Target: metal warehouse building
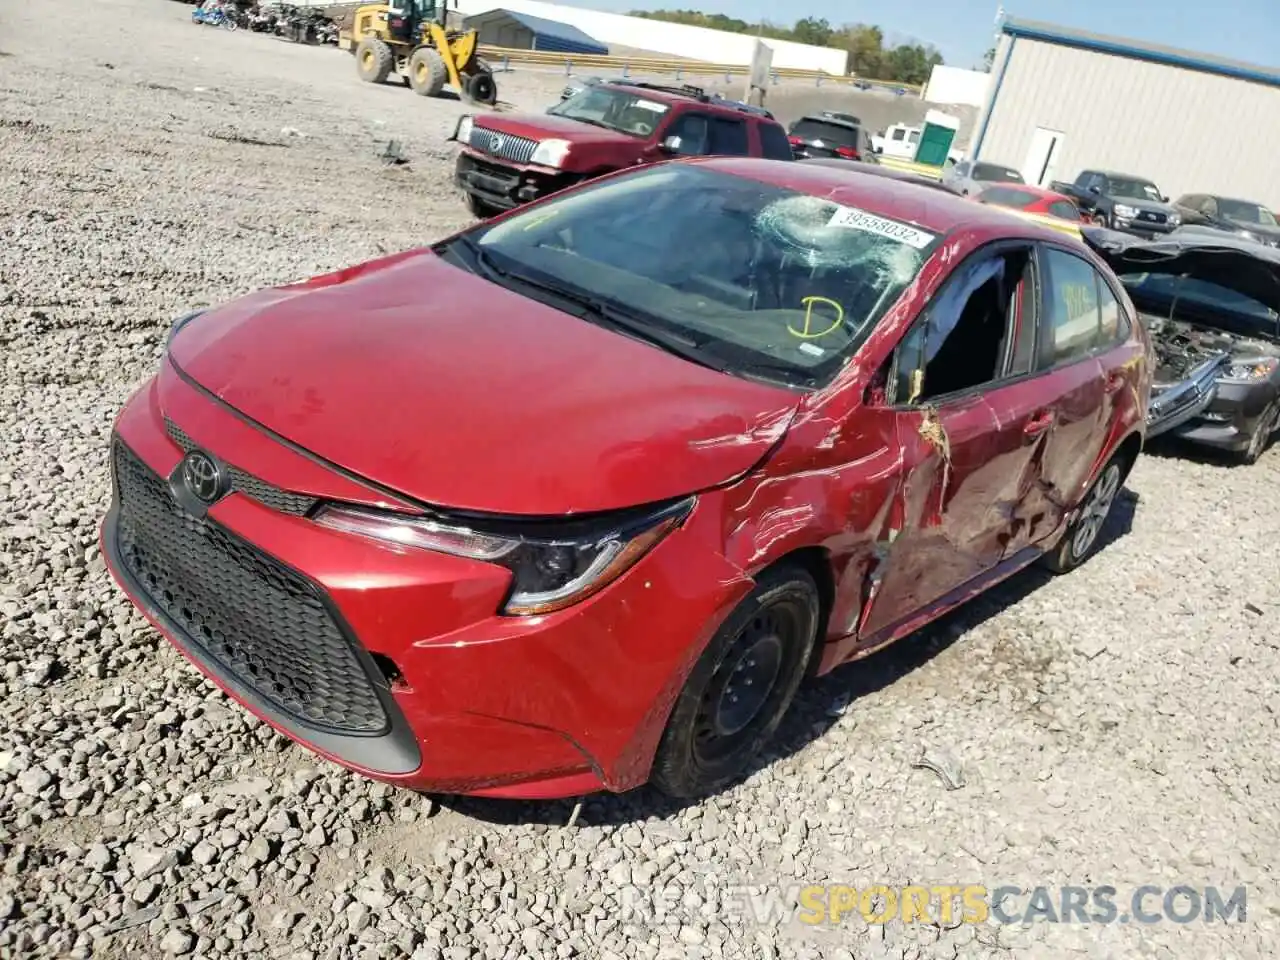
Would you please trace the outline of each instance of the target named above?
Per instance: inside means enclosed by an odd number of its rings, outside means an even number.
[[[1019,168],[1028,182],[1047,186],[1050,180],[1073,180],[1083,168],[1105,169],[1148,178],[1173,199],[1184,193],[1208,193],[1243,198],[1280,210],[1280,176],[1276,176],[1280,146],[1280,70],[1027,21],[1007,19],[1002,24],[986,104],[979,116],[970,156]]]
[[[479,43],[489,46],[576,54],[607,55],[610,50],[575,26],[503,9],[495,9],[465,18],[467,27],[477,29]]]

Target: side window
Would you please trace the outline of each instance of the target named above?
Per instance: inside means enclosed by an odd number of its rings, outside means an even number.
[[[1105,281],[1098,277],[1098,285],[1100,308],[1100,328],[1097,346],[1103,347],[1115,344],[1129,335],[1129,324],[1118,301]]]
[[[1066,201],[1055,201],[1049,205],[1049,212],[1053,215],[1060,218],[1070,220],[1080,220],[1080,215],[1079,210],[1072,204]]]
[[[1211,216],[1217,216],[1218,212],[1218,205],[1216,199],[1212,197],[1205,197],[1200,207],[1201,211],[1205,214]]]
[[[891,368],[889,400],[895,404],[920,403],[975,388],[1005,377],[1030,373],[1034,364],[1037,302],[1034,260],[1029,247],[976,258],[959,268],[909,330],[896,351]]]
[[[664,136],[668,138],[675,137],[679,140],[674,146],[674,153],[683,156],[704,155],[708,153],[710,136],[708,118],[704,115],[693,113],[683,113],[670,124]]]
[[[956,176],[963,178],[968,176],[970,168],[968,162],[962,162],[955,165],[954,170]]]
[[[789,141],[781,126],[772,122],[762,121],[757,124],[760,139],[762,156],[768,159],[789,160],[793,159],[793,152]]]
[[[709,119],[710,133],[709,153],[717,155],[744,156],[749,154],[747,129],[745,121],[720,117],[714,117]]]
[[[892,141],[902,141],[905,135],[905,128],[897,128],[892,131],[891,138]]]
[[[1090,264],[1081,258],[1057,248],[1047,248],[1044,255],[1046,278],[1044,303],[1045,341],[1040,351],[1038,367],[1043,369],[1086,357],[1099,347],[1119,338],[1122,321],[1119,305],[1105,283]]]

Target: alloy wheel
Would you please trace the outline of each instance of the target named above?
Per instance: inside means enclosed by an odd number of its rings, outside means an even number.
[[[1092,549],[1108,517],[1121,482],[1121,471],[1117,464],[1113,463],[1108,465],[1092,489],[1082,509],[1077,528],[1072,538],[1072,550],[1077,558],[1082,558]]]

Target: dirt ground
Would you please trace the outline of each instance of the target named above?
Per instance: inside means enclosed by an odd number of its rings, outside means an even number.
[[[928,630],[805,689],[774,747],[746,782],[697,806],[677,807],[646,791],[589,799],[571,828],[569,803],[506,804],[423,797],[377,785],[318,760],[248,717],[160,639],[115,589],[97,552],[97,527],[110,498],[105,450],[115,412],[155,367],[172,319],[194,307],[425,243],[470,222],[450,179],[449,133],[463,105],[358,83],[346,55],[190,24],[190,6],[165,0],[67,0],[53,16],[44,4],[0,5],[0,957],[542,958],[729,958],[955,960],[1087,957],[1269,960],[1279,954],[1280,763],[1276,760],[1280,546],[1280,450],[1248,469],[1162,445],[1140,459],[1100,552],[1075,574],[1051,580],[1031,571]],[[1011,911],[1022,916],[1034,887],[1111,887],[1125,916],[1135,887],[1154,885],[1149,911],[1174,887],[1247,892],[1247,918],[1195,922],[867,923],[858,915],[810,927],[789,919],[800,884],[1019,886]],[[547,106],[565,80],[551,73],[500,76],[502,97],[530,110]],[[924,751],[947,751],[964,774],[957,790],[916,764]],[[387,166],[378,157],[393,139],[409,163]]]

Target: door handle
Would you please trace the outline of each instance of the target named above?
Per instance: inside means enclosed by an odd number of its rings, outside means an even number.
[[[1107,377],[1106,384],[1106,392],[1109,394],[1114,394],[1123,388],[1126,382],[1124,375],[1120,373],[1112,373]]]
[[[1035,437],[1047,431],[1053,424],[1055,419],[1054,414],[1050,411],[1042,411],[1034,416],[1026,422],[1023,429],[1024,435],[1028,437]]]

